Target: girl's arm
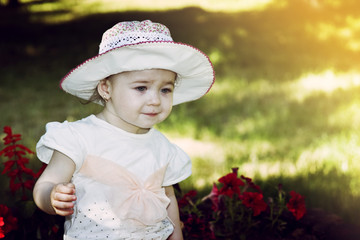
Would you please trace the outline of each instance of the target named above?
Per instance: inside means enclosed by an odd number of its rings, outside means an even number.
[[[170,200],[170,203],[167,209],[168,215],[171,220],[174,224],[175,225],[174,230],[174,231],[170,237],[167,239],[172,240],[182,240],[183,238],[182,231],[180,223],[179,210],[176,197],[174,191],[173,186],[167,186],[169,187],[165,187],[165,192],[167,196]]]
[[[33,193],[34,200],[36,204],[40,209],[49,214],[57,214],[63,216],[71,215],[73,212],[74,203],[72,203],[76,200],[75,191],[75,187],[70,181],[75,170],[75,164],[70,158],[63,154],[55,150],[54,153],[48,165],[36,183],[34,188]]]

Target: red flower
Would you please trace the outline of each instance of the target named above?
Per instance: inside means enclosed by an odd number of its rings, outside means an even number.
[[[257,185],[253,183],[251,178],[246,177],[242,175],[241,174],[241,178],[245,180],[248,186],[254,189],[255,190],[256,190],[261,193],[262,193],[262,191],[260,187],[260,186]]]
[[[0,205],[0,238],[6,237],[5,236],[5,235],[13,230],[16,230],[18,226],[17,225],[17,218],[13,217],[10,210],[7,206],[4,205]]]
[[[191,198],[195,197],[197,194],[198,193],[194,190],[191,190],[183,196],[178,202],[179,208],[181,208],[187,205],[191,202]]]
[[[59,230],[59,226],[57,224],[53,225],[54,226],[50,229],[56,234]]]
[[[11,143],[14,143],[20,140],[21,140],[21,135],[19,134],[12,134],[12,130],[11,127],[7,126],[5,126],[4,129],[4,133],[5,133],[8,135],[4,138],[3,138],[5,145],[7,145]]]
[[[0,238],[4,238],[5,236],[4,232],[2,228],[3,227],[5,223],[4,222],[3,217],[0,217]]]
[[[211,193],[207,196],[212,202],[212,210],[215,212],[219,210],[219,191],[216,184],[214,182],[213,187]]]
[[[235,194],[237,194],[239,197],[241,193],[240,188],[240,186],[244,186],[245,185],[243,181],[239,178],[237,176],[237,168],[234,168],[232,173],[230,173],[220,178],[218,181],[223,184],[223,186],[220,190],[219,196],[220,195],[226,195],[230,197],[231,197]]]
[[[34,173],[32,169],[25,167],[29,162],[29,158],[24,157],[28,154],[35,154],[30,149],[22,145],[17,143],[17,142],[21,140],[21,134],[13,134],[11,127],[7,126],[4,129],[4,134],[5,132],[7,137],[3,138],[5,146],[7,145],[4,149],[0,151],[0,156],[5,156],[8,160],[4,162],[4,168],[1,174],[6,174],[10,179],[9,183],[9,187],[14,195],[17,190],[22,190],[24,200],[26,197],[25,190],[27,189],[32,190],[35,182],[36,178],[38,178],[43,170],[42,167],[38,173]]]
[[[291,198],[287,204],[287,207],[291,213],[295,216],[296,220],[298,220],[302,218],[306,212],[305,202],[304,197],[294,191],[290,191]]]
[[[36,179],[38,179],[45,169],[47,165],[48,164],[43,163],[42,166],[37,173],[34,173],[33,177]]]
[[[253,216],[256,216],[260,214],[261,212],[266,210],[267,206],[267,205],[263,199],[263,195],[261,193],[255,192],[244,192],[241,198],[243,201],[242,203],[247,207],[252,209],[253,211]]]

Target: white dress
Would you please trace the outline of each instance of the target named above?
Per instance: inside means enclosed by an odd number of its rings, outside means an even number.
[[[77,200],[75,204],[74,214],[66,218],[64,239],[166,239],[173,231],[173,226],[167,215],[166,208],[170,202],[166,195],[163,187],[172,185],[185,179],[191,175],[191,162],[187,154],[178,147],[168,141],[164,135],[154,129],[145,134],[133,134],[122,130],[90,114],[87,118],[74,122],[53,122],[46,125],[46,134],[42,136],[37,145],[37,154],[39,159],[45,163],[49,162],[54,150],[61,152],[69,157],[75,162],[76,169],[71,182],[75,183]]]

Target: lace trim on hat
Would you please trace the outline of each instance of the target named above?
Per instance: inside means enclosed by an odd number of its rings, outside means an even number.
[[[114,36],[116,37],[106,39],[106,41],[101,42],[100,46],[99,47],[99,54],[105,53],[106,52],[114,48],[143,42],[154,42],[169,41],[173,41],[173,39],[169,36],[164,34],[154,33],[143,33],[140,35],[137,33],[133,33],[131,34],[123,34],[120,36]]]

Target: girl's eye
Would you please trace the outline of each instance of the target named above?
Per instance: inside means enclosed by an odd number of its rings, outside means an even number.
[[[135,89],[141,92],[145,91],[146,89],[146,87],[144,86],[138,86],[140,87],[136,87]]]
[[[167,94],[167,93],[171,93],[172,91],[173,90],[169,88],[165,88],[160,90],[162,91],[160,92]]]

